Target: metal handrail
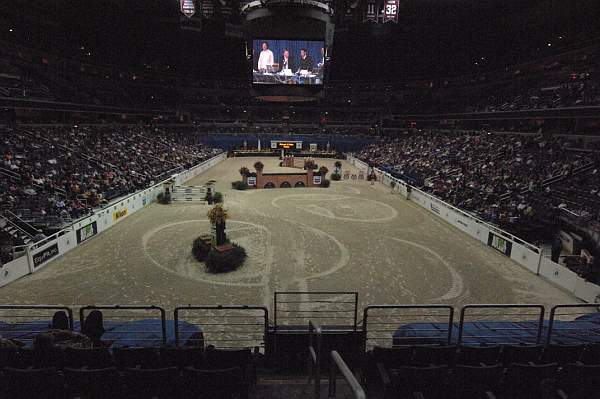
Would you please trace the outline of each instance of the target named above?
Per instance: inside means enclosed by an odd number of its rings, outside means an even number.
[[[356,332],[358,321],[358,292],[348,291],[317,291],[313,292],[307,291],[278,291],[274,293],[273,311],[274,323],[276,327],[282,324],[282,319],[285,320],[293,319],[293,317],[288,316],[282,317],[277,313],[281,312],[292,313],[300,313],[300,311],[288,311],[288,309],[281,310],[281,304],[290,303],[296,304],[309,303],[327,303],[353,305],[351,312],[347,310],[337,310],[325,311],[329,313],[352,313],[352,316],[345,317],[333,316],[329,317],[330,319],[343,318],[347,320],[352,319],[353,324],[353,328]],[[296,295],[300,296],[305,295],[344,295],[351,296],[351,300],[345,301],[328,301],[325,299],[319,300],[319,299],[303,301],[302,299],[294,301],[282,301],[277,298],[286,295]],[[308,320],[310,317],[306,317]]]
[[[412,310],[422,310],[426,312],[430,310],[434,310],[447,311],[447,315],[441,314],[438,315],[429,313],[412,316],[435,316],[447,318],[447,331],[446,340],[448,345],[451,344],[452,339],[454,316],[454,308],[449,305],[441,305],[426,304],[422,305],[369,305],[364,308],[362,325],[364,334],[363,348],[363,352],[366,352],[369,338],[368,333],[374,330],[369,330],[369,325],[385,325],[396,324],[392,322],[385,323],[369,322],[369,312],[372,310],[395,310],[399,309]],[[394,332],[397,326],[392,329],[380,329],[375,331],[382,332]],[[375,317],[381,317],[400,318],[404,315],[395,315],[385,316],[372,316]],[[427,329],[423,329],[422,331],[427,331]]]
[[[146,310],[151,311],[158,311],[160,314],[160,330],[161,336],[160,340],[163,346],[167,344],[166,314],[164,308],[153,305],[148,306],[138,305],[92,305],[79,308],[80,327],[84,325],[86,311],[101,310],[138,310],[142,311]],[[141,331],[125,331],[122,333],[133,334]],[[124,338],[123,341],[134,340]],[[147,340],[155,341],[158,339],[148,339]],[[112,316],[118,318],[123,316]],[[137,341],[141,341],[141,339],[136,339]]]
[[[53,305],[0,305],[0,311],[3,310],[46,310],[63,311],[67,313],[68,320],[69,330],[73,331],[74,327],[74,323],[73,312],[70,307]]]
[[[555,323],[557,315],[557,311],[560,309],[593,309],[597,311],[600,306],[599,304],[586,303],[584,304],[573,304],[557,305],[552,307],[550,312],[550,316],[548,324],[548,328],[545,345],[550,345],[552,342],[552,335],[555,329]],[[577,314],[585,314],[588,312],[582,312],[580,313],[574,313]]]
[[[195,310],[202,311],[225,312],[229,310],[238,311],[258,311],[262,312],[262,315],[241,315],[235,317],[242,318],[261,318],[263,322],[259,323],[202,323],[200,327],[209,326],[245,325],[258,327],[259,326],[263,326],[262,335],[262,340],[264,340],[269,329],[269,316],[268,309],[263,306],[256,306],[236,305],[226,306],[222,305],[210,306],[195,306],[189,305],[187,306],[179,306],[174,309],[174,329],[176,346],[180,346],[182,344],[181,339],[181,333],[184,332],[180,328],[181,313],[187,311]],[[251,340],[245,339],[223,339],[224,342],[246,342],[255,341],[255,339]],[[213,316],[216,317],[234,317],[228,314],[224,314],[223,316]],[[197,319],[204,317],[202,316],[198,316],[194,318]],[[203,331],[204,335],[210,331]]]
[[[322,337],[322,329],[320,325],[310,320],[308,324],[309,338],[309,343],[308,348],[309,352],[308,371],[308,383],[310,383],[314,375],[315,385],[314,395],[315,399],[320,399],[321,361]],[[315,345],[313,347],[313,337],[315,341]]]
[[[464,327],[466,315],[466,312],[470,309],[531,309],[536,311],[538,317],[536,329],[536,344],[540,344],[542,338],[542,334],[545,311],[544,305],[528,304],[472,304],[470,305],[465,305],[461,308],[458,335],[458,345],[462,344],[463,340]],[[508,314],[511,315],[519,315],[518,313]],[[518,329],[523,330],[523,327]]]
[[[336,390],[337,370],[339,370],[351,389],[355,399],[366,399],[366,395],[364,390],[354,375],[341,356],[337,351],[331,351],[331,358],[332,361],[330,367],[328,396],[330,399],[336,397]]]

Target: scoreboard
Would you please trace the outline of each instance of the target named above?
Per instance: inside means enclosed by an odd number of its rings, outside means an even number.
[[[301,150],[302,148],[302,141],[288,141],[272,140],[271,143],[271,148],[273,149],[294,150]]]

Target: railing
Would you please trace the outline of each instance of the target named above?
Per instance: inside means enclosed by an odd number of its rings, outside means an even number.
[[[551,308],[550,317],[548,324],[548,329],[545,344],[558,343],[561,341],[558,335],[565,331],[572,335],[574,332],[583,342],[587,341],[592,337],[596,337],[596,340],[592,339],[589,341],[594,342],[600,341],[600,325],[596,324],[592,325],[586,320],[576,320],[576,318],[582,316],[593,313],[598,312],[600,308],[600,304],[570,304],[566,305],[558,305]],[[557,323],[565,318],[570,322],[568,327]]]
[[[480,305],[466,305],[461,308],[458,337],[458,344],[464,344],[465,338],[480,340],[489,340],[495,344],[514,344],[517,339],[520,343],[537,344],[541,344],[544,317],[545,311],[544,306],[540,305],[518,304],[488,304]],[[485,324],[484,328],[477,328],[474,332],[475,335],[470,334],[466,336],[464,327],[468,317],[479,323]],[[515,327],[504,326],[501,324],[507,322],[521,322],[521,326]],[[511,333],[516,331],[527,332],[529,336],[524,336],[520,334],[511,335]],[[485,334],[480,336],[485,331],[493,331],[494,335]],[[537,321],[531,321],[531,317],[535,317]],[[508,318],[503,321],[502,318]]]
[[[405,311],[414,310],[422,320],[437,321],[440,326],[444,344],[456,342],[460,345],[470,345],[469,339],[475,339],[478,343],[487,343],[497,345],[521,343],[530,344],[542,344],[561,343],[561,339],[579,343],[600,343],[600,325],[597,321],[600,304],[563,304],[552,307],[546,329],[544,326],[544,306],[536,304],[519,305],[486,304],[484,305],[463,305],[459,323],[453,323],[451,305],[378,305],[365,307],[365,331],[374,331],[370,327],[376,324],[371,313],[380,310],[402,310],[401,317],[406,317]],[[182,329],[183,322],[205,328],[202,333],[206,334],[209,342],[232,342],[237,344],[220,347],[248,348],[252,346],[245,343],[252,341],[263,341],[264,334],[269,331],[268,312],[265,306],[188,306],[175,308],[174,323],[176,343],[181,346],[183,333],[200,331]],[[164,308],[156,306],[84,306],[79,309],[79,317],[81,324],[92,310],[102,311],[108,330],[116,324],[128,324],[132,321],[146,320],[141,326],[134,324],[129,325],[130,330],[120,330],[121,341],[126,342],[141,339],[128,338],[127,334],[150,333],[157,338],[142,340],[155,342],[157,346],[166,344],[166,320]],[[67,313],[68,329],[73,330],[74,326],[73,312],[70,307],[35,305],[0,305],[0,320],[3,324],[2,333],[4,338],[31,340],[38,334],[49,330],[54,313],[60,311]],[[309,381],[319,377],[323,360],[321,353],[323,346],[323,330],[320,324],[310,320],[307,325],[309,357]],[[502,317],[516,324],[508,327],[500,325]],[[451,336],[450,328],[458,328],[458,339]],[[230,319],[215,323],[210,322],[215,319]],[[471,328],[474,333],[466,333],[465,327]],[[110,339],[111,332],[107,330],[105,339]],[[398,321],[397,327],[401,326],[407,321]],[[594,316],[593,320],[588,320],[584,315]],[[203,322],[191,323],[187,320],[199,320]],[[234,327],[228,331],[222,327]],[[248,336],[257,333],[257,338]],[[510,339],[518,336],[518,341]],[[430,315],[431,311],[440,311]],[[478,332],[487,332],[481,336]],[[387,339],[393,338],[391,333]]]
[[[30,245],[30,250],[35,250],[52,241],[56,240],[57,238],[62,236],[72,231],[73,230],[73,226],[72,225],[51,235],[39,241],[34,243]]]
[[[8,339],[14,339],[20,341],[33,341],[38,334],[49,331],[52,327],[52,321],[53,317],[56,312],[64,312],[67,317],[69,330],[73,331],[73,312],[69,307],[60,306],[30,305],[0,305],[0,320],[5,323],[2,329],[2,337]]]
[[[366,394],[355,376],[337,351],[331,351],[331,358],[329,380],[328,398],[336,398],[337,372],[339,370],[352,391],[355,399],[366,399]]]
[[[308,384],[314,377],[314,395],[315,399],[320,399],[321,371],[322,341],[322,328],[316,323],[309,321],[308,325],[309,337],[309,343],[308,348],[309,352],[308,371]]]
[[[198,331],[186,329],[184,322],[201,328],[203,342],[219,348],[251,348],[264,347],[266,333],[269,327],[268,320],[268,311],[266,307],[258,306],[181,306],[174,309],[174,324],[176,345],[180,346],[182,342],[182,334]]]
[[[355,330],[357,329],[358,292],[275,292],[274,297],[274,322],[276,326],[289,325],[305,326],[311,320],[317,320],[321,324],[347,326]]]
[[[145,321],[143,329],[134,325],[131,329],[119,331],[119,335],[124,336],[119,343],[124,342],[124,346],[136,346],[127,344],[130,342],[145,341],[150,341],[157,342],[157,345],[164,345],[167,343],[166,320],[166,314],[164,308],[152,305],[150,306],[141,306],[133,305],[127,306],[113,305],[99,306],[87,306],[80,308],[79,315],[81,326],[83,326],[86,315],[90,312],[96,310],[102,311],[105,325],[108,320],[116,320],[115,323],[124,322]],[[141,332],[148,333],[152,333],[159,338],[136,338],[135,335]],[[102,338],[110,341],[110,333],[108,330]],[[156,318],[157,312],[159,317]]]
[[[363,315],[364,352],[370,347],[377,346],[402,345],[409,342],[416,342],[430,344],[451,344],[454,310],[453,306],[443,305],[374,305],[365,307]],[[410,328],[410,336],[396,336],[394,334],[400,325],[414,324],[414,328]]]
[[[34,235],[39,233],[40,231],[23,220],[20,217],[9,210],[4,210],[4,217],[6,222],[16,229],[23,235],[28,238],[33,239]]]

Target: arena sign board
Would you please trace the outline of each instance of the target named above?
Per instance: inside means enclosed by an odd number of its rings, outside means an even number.
[[[59,254],[58,242],[52,245],[33,255],[33,259],[34,269],[45,263]]]
[[[488,246],[493,248],[507,256],[510,257],[512,249],[512,242],[493,233],[489,231],[488,242]]]
[[[76,231],[77,241],[77,245],[96,235],[98,231],[97,225],[96,221],[92,222],[92,223],[85,226],[81,228]]]
[[[128,212],[128,208],[124,208],[124,209],[117,211],[113,213],[113,219],[115,222],[124,217],[127,216]]]
[[[271,142],[271,148],[274,149],[278,149],[289,150],[294,149],[301,150],[302,148],[302,141],[284,141],[274,140],[272,141]]]

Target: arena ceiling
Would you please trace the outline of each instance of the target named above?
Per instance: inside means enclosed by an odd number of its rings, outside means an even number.
[[[454,74],[501,67],[509,63],[548,55],[579,42],[600,36],[600,1],[593,0],[400,0],[399,24],[364,24],[361,16],[348,20],[337,20],[331,77],[343,79],[361,74],[424,76],[435,74]],[[98,0],[90,1],[68,0],[13,1],[0,3],[0,23],[16,28],[5,40],[16,40],[53,51],[70,53],[84,47],[80,55],[91,61],[130,65],[160,64],[201,73],[220,74],[243,73],[245,67],[243,58],[244,46],[240,39],[225,37],[225,22],[240,23],[238,16],[215,11],[210,19],[200,18],[201,31],[182,31],[178,0]],[[214,67],[201,66],[208,59],[228,59]],[[352,0],[335,0],[338,9],[347,6]],[[201,0],[219,9],[220,0]],[[227,8],[236,8],[230,0],[224,0]]]

